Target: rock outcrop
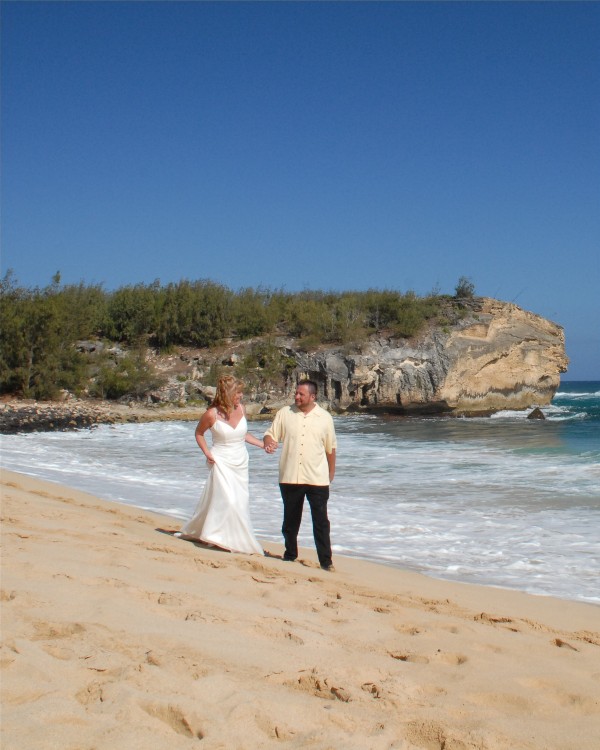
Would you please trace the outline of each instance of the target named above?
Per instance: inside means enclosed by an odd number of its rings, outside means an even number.
[[[340,347],[320,350],[314,353],[300,354],[288,348],[287,354],[297,358],[296,375],[314,378],[322,387],[322,398],[333,409],[381,410],[408,413],[488,414],[503,409],[523,409],[549,404],[559,384],[560,373],[566,371],[568,360],[565,353],[563,329],[558,325],[514,305],[487,298],[470,302],[467,316],[450,326],[432,328],[417,340],[396,340],[380,338],[364,344],[360,353],[346,351]]]

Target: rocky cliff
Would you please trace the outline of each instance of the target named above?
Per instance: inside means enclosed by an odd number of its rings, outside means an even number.
[[[563,329],[558,325],[513,304],[485,298],[470,301],[465,317],[451,325],[431,328],[417,340],[396,340],[380,337],[363,344],[359,353],[338,347],[302,354],[288,343],[286,353],[298,361],[294,375],[311,377],[321,384],[321,399],[337,410],[353,409],[419,413],[489,414],[502,409],[522,409],[549,404],[558,386],[560,373],[566,371],[568,360],[565,353]]]
[[[139,399],[124,398],[117,402],[76,399],[65,390],[63,403],[0,402],[0,432],[74,428],[106,422],[152,421],[159,419],[197,419],[215,395],[214,381],[218,372],[230,371],[247,383],[245,403],[249,417],[267,418],[282,405],[291,402],[297,380],[306,376],[319,382],[319,402],[334,411],[392,412],[402,414],[489,414],[502,409],[524,410],[549,404],[567,367],[562,327],[513,305],[484,297],[466,301],[452,319],[432,325],[416,339],[399,339],[381,334],[354,346],[322,346],[316,351],[304,352],[295,340],[282,338],[237,342],[232,341],[218,349],[183,350],[165,355],[148,350],[148,360],[165,384]],[[98,342],[81,342],[91,361],[102,347]],[[128,354],[118,346],[107,350],[116,361]],[[269,356],[255,356],[266,348]]]

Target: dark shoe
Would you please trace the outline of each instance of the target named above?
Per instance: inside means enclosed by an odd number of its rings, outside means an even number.
[[[288,557],[284,555],[282,558],[282,560],[289,562],[294,562],[298,558]]]
[[[332,563],[328,565],[321,565],[321,569],[322,569],[327,572],[335,572],[335,568]]]

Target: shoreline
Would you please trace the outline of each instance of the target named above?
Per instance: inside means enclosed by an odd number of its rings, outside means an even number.
[[[166,402],[151,404],[132,401],[124,403],[105,400],[72,398],[64,401],[39,401],[32,399],[0,398],[0,434],[8,435],[47,431],[63,431],[90,428],[104,424],[129,424],[168,421],[198,421],[209,404],[197,404]],[[339,416],[361,413],[383,417],[398,416],[405,418],[418,417],[422,418],[433,417],[460,418],[491,416],[496,410],[476,412],[440,412],[428,409],[396,412],[388,408],[379,409],[373,407],[364,410],[348,409],[332,412]],[[290,403],[290,399],[282,398],[268,403],[249,402],[245,404],[248,422],[272,419],[279,408]],[[541,408],[523,408],[532,420],[545,418]]]
[[[117,747],[187,748],[200,739],[209,748],[378,748],[476,750],[596,750],[600,736],[600,608],[590,604],[471,584],[450,582],[355,558],[336,555],[336,574],[319,570],[313,549],[302,550],[302,563],[288,564],[277,558],[282,545],[264,543],[272,558],[220,552],[174,538],[169,532],[180,528],[165,516],[105,500],[64,486],[2,469],[2,491],[4,556],[2,586],[3,746],[8,749],[28,746],[74,749],[90,743],[100,750]]]
[[[39,431],[60,431],[94,427],[101,424],[117,424],[140,423],[159,421],[191,421],[198,420],[207,407],[199,405],[189,406],[167,405],[145,405],[132,401],[126,404],[99,400],[72,399],[63,402],[57,401],[42,402],[33,400],[11,400],[0,401],[0,434],[15,434]]]
[[[443,578],[414,569],[403,567],[396,563],[382,559],[378,560],[356,554],[338,552],[334,551],[335,560],[341,559],[352,561],[358,565],[373,566],[376,570],[385,569],[396,571],[403,576],[416,577],[423,587],[423,580],[432,582],[442,587],[471,587],[489,592],[489,598],[493,600],[493,592],[504,592],[518,596],[531,597],[537,600],[548,600],[552,602],[587,606],[598,609],[600,628],[600,602],[561,597],[555,594],[537,593],[492,583],[484,583]],[[134,513],[147,514],[156,519],[162,520],[163,525],[175,528],[184,525],[186,519],[180,519],[173,515],[97,495],[89,491],[69,485],[62,481],[45,478],[12,469],[5,468],[0,463],[0,476],[8,475],[10,483],[16,478],[26,479],[45,484],[93,498],[95,502],[104,503],[128,510]],[[266,551],[283,551],[283,544],[269,539],[258,539]],[[300,551],[304,557],[312,557],[316,566],[317,560],[316,553],[311,548],[299,547]],[[2,496],[2,488],[5,482],[0,479],[0,500]]]
[[[340,552],[334,550],[334,558],[340,557],[380,568],[389,568],[407,575],[420,576],[428,580],[436,581],[443,585],[456,586],[472,586],[518,594],[569,603],[578,603],[594,607],[600,608],[600,601],[593,601],[584,598],[564,597],[554,593],[528,591],[522,588],[490,582],[472,581],[455,578],[447,578],[419,570],[417,566],[412,567],[404,567],[398,562],[381,558],[379,559],[354,553],[352,551]],[[41,482],[47,482],[58,487],[67,487],[74,492],[80,492],[95,498],[98,502],[112,504],[155,516],[162,519],[165,524],[176,525],[183,525],[186,520],[157,509],[153,509],[96,494],[94,490],[68,484],[62,479],[55,479],[28,473],[19,469],[5,468],[0,461],[0,473],[6,472]],[[278,546],[279,541],[271,539],[261,539],[261,544]],[[306,548],[302,548],[303,552],[307,553]]]

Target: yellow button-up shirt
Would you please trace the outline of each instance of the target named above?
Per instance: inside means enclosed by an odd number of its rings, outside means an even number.
[[[312,410],[305,414],[294,405],[280,409],[277,413],[270,428],[264,433],[278,442],[283,442],[279,465],[279,483],[306,484],[322,486],[329,485],[329,467],[326,454],[331,454],[337,446],[334,424],[331,415],[316,403]]]

